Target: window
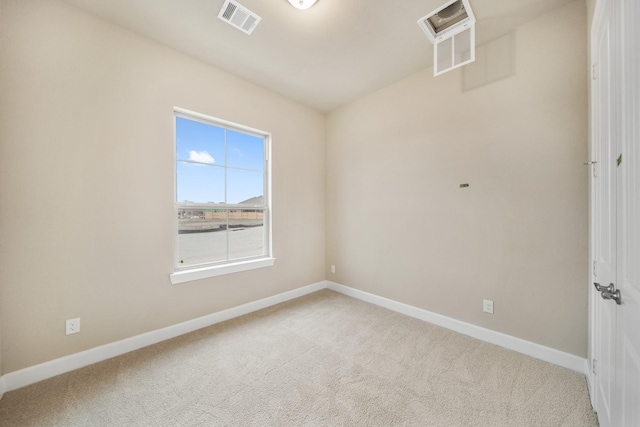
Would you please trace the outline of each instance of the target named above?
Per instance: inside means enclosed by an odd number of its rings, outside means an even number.
[[[270,136],[266,133],[199,114],[176,108],[174,112],[175,120],[175,203],[176,230],[175,241],[175,267],[170,279],[176,283],[272,265],[270,242],[269,163],[269,150]]]

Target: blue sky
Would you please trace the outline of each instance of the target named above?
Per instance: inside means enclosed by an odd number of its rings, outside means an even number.
[[[264,142],[263,138],[234,131],[176,116],[177,191],[176,200],[180,202],[188,201],[198,203],[238,203],[254,197],[263,195],[264,183]],[[226,181],[226,201],[225,198],[225,179]]]

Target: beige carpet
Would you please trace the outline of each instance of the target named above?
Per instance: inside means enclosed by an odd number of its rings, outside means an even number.
[[[380,426],[596,426],[597,419],[591,408],[583,375],[326,290],[137,351],[6,394],[0,402],[0,426],[271,426],[321,425]]]

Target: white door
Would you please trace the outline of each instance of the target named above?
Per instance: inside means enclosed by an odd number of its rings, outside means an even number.
[[[594,281],[599,283],[603,292],[592,289],[592,317],[593,356],[595,360],[594,401],[601,426],[640,426],[640,31],[637,24],[640,19],[640,2],[636,0],[598,0],[592,35],[594,66],[592,127],[593,133],[594,178],[592,189],[592,253],[594,257]]]
[[[593,93],[593,136],[592,155],[595,162],[592,166],[593,229],[592,236],[594,268],[593,267],[594,282],[603,287],[609,286],[616,281],[616,211],[615,127],[612,120],[616,117],[615,110],[614,66],[615,40],[613,28],[613,1],[608,1],[602,6],[593,27],[594,64],[592,85]],[[596,374],[594,402],[601,426],[606,427],[613,426],[613,406],[615,386],[615,366],[616,306],[609,301],[602,299],[594,287],[591,292],[594,321],[593,332],[596,345],[593,356],[594,370]]]
[[[620,36],[619,41],[621,72],[620,78],[621,84],[620,89],[622,105],[621,124],[621,131],[618,154],[620,162],[617,168],[617,185],[618,189],[617,202],[617,279],[616,286],[620,293],[620,305],[617,305],[616,387],[614,411],[614,419],[617,426],[640,426],[640,31],[639,27],[640,13],[640,0],[617,0],[616,4]]]

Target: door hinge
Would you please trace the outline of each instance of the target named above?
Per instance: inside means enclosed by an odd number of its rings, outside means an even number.
[[[592,63],[592,79],[595,80],[597,79],[597,70],[595,62],[593,65]]]
[[[597,177],[596,168],[598,164],[598,162],[596,161],[588,161],[590,162],[583,163],[583,165],[592,167],[592,173],[594,178],[596,178]]]
[[[597,368],[596,370],[597,361],[596,359],[592,359],[592,365],[591,363],[592,369],[592,373],[595,375],[597,375]]]
[[[593,261],[593,276],[596,277],[597,277],[597,261]]]

